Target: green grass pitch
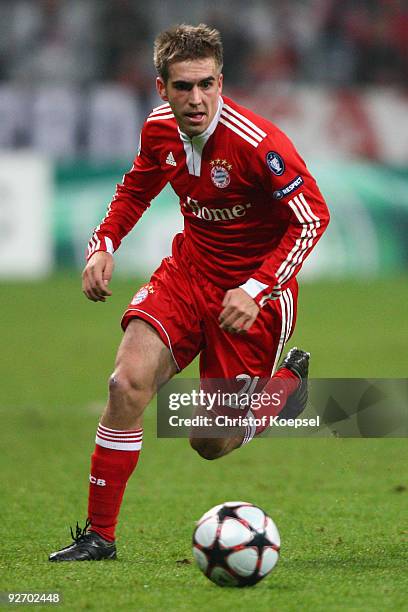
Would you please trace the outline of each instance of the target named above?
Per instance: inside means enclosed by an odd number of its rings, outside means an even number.
[[[186,440],[156,440],[154,407],[149,407],[146,417],[144,447],[138,467],[128,486],[118,531],[119,561],[78,564],[49,564],[48,553],[70,542],[69,525],[85,519],[88,469],[97,421],[104,402],[107,381],[121,334],[117,320],[138,284],[116,278],[112,285],[114,294],[108,304],[91,304],[81,295],[78,278],[74,273],[41,283],[4,283],[0,284],[1,365],[1,564],[0,591],[61,591],[65,610],[254,610],[259,611],[408,610],[408,488],[406,439],[265,439],[256,441],[223,459],[211,463],[200,459],[190,448]],[[312,351],[312,376],[407,377],[408,334],[406,307],[408,300],[408,278],[396,278],[377,282],[304,284],[301,288],[297,331],[288,346],[298,345]],[[233,499],[245,499],[266,508],[277,524],[282,538],[281,560],[273,573],[256,587],[247,589],[223,589],[210,583],[193,564],[190,542],[195,520],[213,504]],[[190,366],[187,376],[196,374],[196,365]]]

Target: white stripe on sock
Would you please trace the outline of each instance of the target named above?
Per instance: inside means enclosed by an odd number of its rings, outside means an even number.
[[[131,451],[135,451],[140,450],[142,446],[143,430],[142,428],[135,430],[114,430],[103,426],[99,424],[96,435],[95,443],[100,446],[116,450]]]

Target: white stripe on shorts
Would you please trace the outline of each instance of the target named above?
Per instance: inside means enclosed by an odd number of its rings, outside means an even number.
[[[281,307],[281,332],[277,350],[276,352],[274,364],[272,369],[271,376],[275,373],[277,365],[281,356],[285,344],[291,332],[293,321],[293,297],[290,289],[286,289],[282,294],[279,299]]]

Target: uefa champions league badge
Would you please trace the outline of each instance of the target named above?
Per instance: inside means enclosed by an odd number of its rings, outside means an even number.
[[[272,173],[277,176],[281,176],[285,170],[285,166],[284,162],[282,158],[279,154],[274,151],[269,151],[266,155],[266,161],[268,166]]]
[[[148,295],[153,293],[155,291],[154,290],[153,286],[149,283],[149,284],[144,286],[140,288],[133,298],[131,304],[133,305],[137,305],[144,301],[148,296]]]
[[[218,188],[223,189],[227,187],[230,183],[231,178],[229,173],[232,169],[232,165],[228,163],[226,159],[218,159],[210,161],[211,171],[211,179],[214,185]]]

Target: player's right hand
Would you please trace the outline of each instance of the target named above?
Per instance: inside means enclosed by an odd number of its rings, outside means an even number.
[[[107,297],[113,294],[108,288],[108,285],[111,279],[114,267],[114,260],[112,254],[102,251],[97,251],[92,255],[84,269],[82,275],[82,289],[87,298],[95,302],[100,301],[105,302]]]

